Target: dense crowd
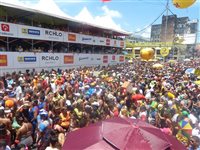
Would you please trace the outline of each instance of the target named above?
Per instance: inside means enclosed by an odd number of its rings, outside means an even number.
[[[187,68],[197,68],[200,64],[200,60],[195,60],[184,62],[177,62],[163,63],[163,68],[156,69],[151,67],[153,62],[144,62],[135,60],[133,63],[125,64],[119,64],[114,66],[100,67],[85,67],[76,69],[44,71],[41,72],[31,71],[24,73],[18,73],[6,74],[0,78],[0,149],[38,149],[40,150],[61,149],[64,143],[67,133],[107,118],[118,116],[122,117],[139,118],[159,128],[167,134],[174,136],[190,150],[199,149],[200,139],[200,125],[199,121],[200,109],[200,86],[194,81],[198,80],[198,76],[193,73],[186,73]],[[189,124],[191,128],[191,133],[183,132],[179,122],[185,122]]]

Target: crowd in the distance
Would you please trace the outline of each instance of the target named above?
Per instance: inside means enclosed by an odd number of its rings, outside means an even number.
[[[135,60],[132,64],[119,64],[114,66],[100,67],[85,67],[76,69],[44,71],[40,72],[33,72],[5,74],[0,80],[0,148],[11,149],[32,149],[36,148],[40,150],[61,149],[64,143],[66,134],[73,131],[104,119],[117,116],[123,117],[138,118],[158,127],[167,134],[174,136],[185,145],[188,149],[192,150],[199,149],[200,139],[200,125],[199,121],[200,109],[200,87],[194,82],[199,78],[193,73],[188,74],[184,72],[188,68],[196,68],[200,65],[200,60],[193,60],[189,62],[165,63],[163,69],[156,69],[152,68],[152,62],[143,62]],[[183,134],[179,125],[179,121],[187,121],[191,126],[192,134]],[[124,87],[124,83],[129,83],[131,90]],[[137,95],[142,95],[142,98],[137,99]]]

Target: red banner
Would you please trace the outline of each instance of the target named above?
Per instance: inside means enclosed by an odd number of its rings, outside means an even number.
[[[76,41],[76,35],[74,34],[68,34],[68,41]]]
[[[74,56],[69,55],[65,55],[64,58],[64,64],[73,64],[74,62]]]
[[[120,56],[119,58],[119,62],[124,62],[124,56]]]
[[[7,55],[0,55],[0,66],[7,66]]]
[[[103,56],[103,63],[108,63],[108,56]]]

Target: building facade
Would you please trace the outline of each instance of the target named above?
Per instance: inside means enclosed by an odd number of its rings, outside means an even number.
[[[184,55],[190,58],[195,56],[195,46],[197,38],[198,26],[198,19],[192,20],[191,20],[187,17],[177,17],[177,15],[169,15],[167,16],[163,15],[161,24],[152,25],[151,30],[151,42],[170,42],[174,43],[172,49],[171,47],[171,52],[169,56],[169,57],[173,57],[174,53],[174,48],[176,51],[178,50],[179,55],[183,55],[181,57]]]

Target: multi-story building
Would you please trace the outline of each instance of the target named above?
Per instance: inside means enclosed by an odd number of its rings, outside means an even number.
[[[168,56],[172,57],[174,55],[173,53],[174,49],[178,50],[180,55],[186,55],[189,57],[191,57],[195,55],[195,53],[194,49],[197,37],[198,25],[198,20],[191,20],[187,17],[179,17],[178,19],[177,15],[170,15],[166,16],[163,16],[162,19],[162,23],[160,24],[153,25],[151,29],[151,42],[170,42],[174,43],[173,47],[171,49],[171,54]],[[179,44],[184,44],[184,46],[182,45]]]
[[[151,30],[151,37],[150,41],[153,42],[160,42],[161,28],[161,24],[155,24],[157,25],[152,25]]]

